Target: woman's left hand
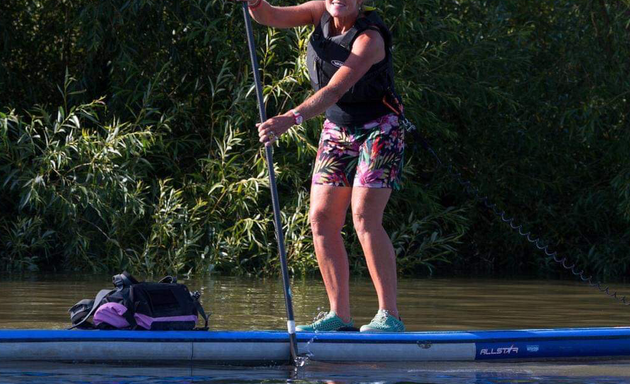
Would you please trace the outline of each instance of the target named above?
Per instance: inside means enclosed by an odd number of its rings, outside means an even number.
[[[284,133],[290,128],[294,125],[294,120],[293,115],[289,116],[285,114],[286,115],[280,115],[270,118],[261,124],[257,124],[259,136],[261,138],[258,140],[266,146],[270,146]]]

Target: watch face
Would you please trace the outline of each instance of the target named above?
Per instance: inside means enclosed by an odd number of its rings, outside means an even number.
[[[303,116],[297,112],[292,110],[291,112],[293,113],[294,119],[295,124],[298,125],[302,124],[303,120]]]

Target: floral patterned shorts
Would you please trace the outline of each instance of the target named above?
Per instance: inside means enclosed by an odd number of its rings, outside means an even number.
[[[396,114],[389,114],[360,126],[353,126],[343,127],[326,120],[321,134],[312,180],[312,184],[346,187],[389,188],[400,189],[400,176],[403,164],[404,142],[404,129],[398,124],[398,118]]]

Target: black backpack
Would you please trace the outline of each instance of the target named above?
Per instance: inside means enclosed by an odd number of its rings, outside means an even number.
[[[75,328],[88,329],[121,329],[144,330],[194,330],[199,314],[205,320],[205,326],[199,330],[208,330],[208,317],[199,301],[200,292],[190,292],[184,284],[178,284],[175,277],[167,276],[156,283],[152,282],[139,282],[126,271],[113,277],[114,290],[105,289],[100,291],[94,299],[83,299],[69,309],[72,325],[71,329]],[[92,324],[87,320],[93,315]]]

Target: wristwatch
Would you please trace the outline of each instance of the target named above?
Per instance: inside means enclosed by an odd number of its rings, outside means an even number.
[[[293,115],[294,119],[294,123],[295,125],[299,125],[303,123],[303,117],[298,111],[294,109],[295,110],[291,110],[291,112]]]

